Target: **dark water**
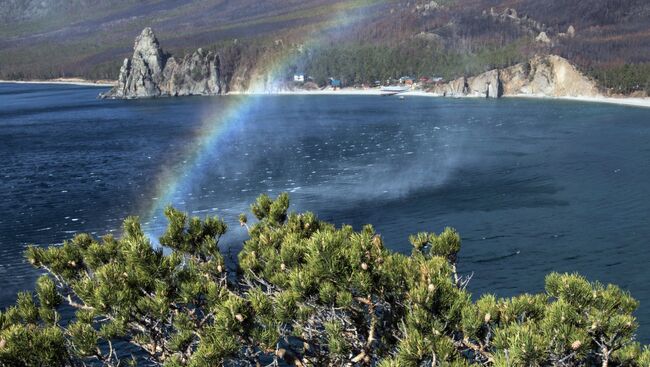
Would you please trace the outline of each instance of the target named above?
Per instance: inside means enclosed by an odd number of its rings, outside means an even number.
[[[141,214],[150,233],[157,234],[164,223],[147,215],[152,202],[160,199],[161,177],[184,176],[172,197],[173,203],[198,215],[219,214],[233,224],[230,243],[235,249],[243,233],[235,224],[237,215],[261,192],[291,191],[293,210],[312,210],[325,219],[357,226],[372,222],[394,250],[410,252],[406,235],[419,231],[440,231],[447,225],[459,229],[464,241],[459,265],[464,273],[475,273],[470,286],[475,295],[490,291],[503,296],[543,290],[544,275],[552,271],[578,271],[590,279],[621,285],[641,301],[638,315],[641,341],[650,342],[650,252],[650,109],[572,102],[510,99],[497,101],[409,98],[294,96],[260,97],[251,102],[243,97],[197,98],[136,101],[96,101],[97,89],[88,87],[0,84],[0,293],[0,308],[12,304],[16,290],[31,289],[36,273],[23,261],[22,253],[27,243],[56,244],[82,230],[98,234],[119,230],[120,221],[128,214]],[[240,111],[232,116],[238,122],[225,125],[219,138],[202,148],[201,160],[193,160],[198,131],[204,131],[221,111]]]

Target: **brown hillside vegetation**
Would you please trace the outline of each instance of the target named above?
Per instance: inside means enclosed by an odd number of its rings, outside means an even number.
[[[62,1],[9,0],[0,8],[0,79],[48,78],[78,76],[94,79],[115,79],[123,59],[131,53],[133,38],[146,26],[152,27],[172,55],[186,54],[200,47],[213,48],[236,41],[246,49],[265,48],[278,42],[287,49],[303,43],[317,33],[319,37],[318,49],[312,52],[318,60],[309,60],[317,70],[336,63],[331,54],[342,54],[351,59],[384,58],[379,66],[369,62],[351,62],[365,77],[354,77],[334,68],[330,73],[337,72],[352,82],[366,82],[370,79],[422,73],[452,77],[510,65],[527,59],[536,54],[557,54],[567,58],[608,86],[622,92],[647,89],[650,82],[646,72],[650,58],[650,4],[643,0],[587,0],[578,2],[522,0],[439,0],[433,1],[347,0],[259,1],[196,0],[188,1],[166,0],[114,0],[98,2],[84,0]],[[548,42],[534,41],[541,32],[547,35]],[[260,52],[244,52],[253,55]]]

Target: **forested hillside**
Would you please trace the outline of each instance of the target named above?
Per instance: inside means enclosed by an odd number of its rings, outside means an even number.
[[[566,57],[615,92],[632,92],[650,89],[650,4],[643,0],[587,0],[578,2],[522,0],[439,0],[435,1],[347,0],[270,0],[262,1],[196,0],[188,1],[166,0],[115,0],[96,2],[85,0],[63,1],[4,0],[0,4],[0,79],[20,79],[80,76],[93,79],[116,79],[123,58],[129,56],[135,36],[146,26],[152,26],[168,53],[182,55],[201,47],[217,49],[235,44],[242,49],[243,58],[264,54],[261,50],[282,47],[287,53],[299,48],[305,56],[291,66],[294,70],[301,69],[320,81],[329,76],[341,78],[351,84],[404,75],[453,77],[513,64],[536,54],[554,53]],[[318,35],[319,43],[311,43],[314,34]]]

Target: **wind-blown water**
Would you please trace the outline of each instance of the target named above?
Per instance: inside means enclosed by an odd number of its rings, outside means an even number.
[[[551,271],[577,271],[594,280],[619,284],[640,300],[640,337],[650,343],[650,275],[648,245],[650,233],[650,109],[560,101],[406,98],[331,96],[259,96],[225,124],[221,116],[242,103],[241,97],[180,98],[132,101],[96,101],[97,89],[89,87],[0,84],[0,285],[0,308],[13,303],[17,290],[30,289],[37,274],[21,258],[26,244],[55,244],[83,230],[97,235],[118,231],[122,218],[133,213],[141,216],[152,237],[160,233],[165,223],[160,211],[168,202],[200,216],[219,214],[231,224],[231,234],[225,242],[235,253],[244,234],[237,224],[237,216],[261,193],[291,192],[293,210],[312,210],[324,219],[360,226],[371,222],[394,250],[410,252],[407,235],[419,231],[440,231],[446,226],[456,227],[464,238],[459,269],[474,276],[469,288],[477,295],[489,291],[502,296],[542,290],[544,275]],[[205,139],[205,132],[222,129],[210,139]]]

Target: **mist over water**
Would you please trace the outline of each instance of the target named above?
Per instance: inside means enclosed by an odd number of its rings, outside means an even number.
[[[169,203],[199,216],[220,215],[230,224],[230,234],[223,241],[235,253],[246,233],[237,225],[237,217],[261,193],[291,192],[292,211],[313,211],[324,219],[357,227],[371,222],[391,249],[409,253],[408,235],[420,231],[440,231],[446,226],[456,227],[464,238],[459,270],[475,274],[469,288],[476,295],[489,291],[501,296],[542,291],[544,276],[551,271],[578,271],[590,279],[619,284],[641,301],[639,316],[641,341],[650,342],[650,294],[647,244],[650,237],[650,144],[650,110],[606,105],[559,101],[408,98],[403,100],[373,96],[259,96],[243,105],[242,97],[183,98],[130,101],[97,101],[98,88],[0,84],[0,241],[0,308],[12,303],[18,290],[31,289],[37,275],[21,258],[26,244],[57,244],[79,232],[117,233],[125,215],[140,214],[146,230],[155,238],[165,227],[161,209]],[[213,141],[200,138],[217,126],[220,130]],[[226,110],[235,112],[224,121]]]

